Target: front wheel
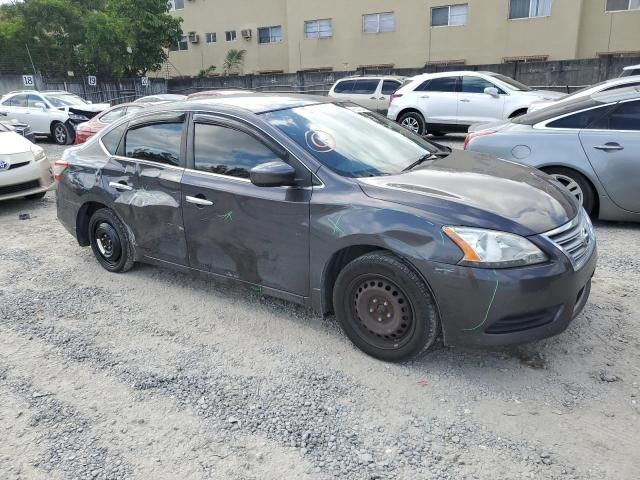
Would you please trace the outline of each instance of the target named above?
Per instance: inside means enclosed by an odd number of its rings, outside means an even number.
[[[593,213],[595,202],[595,194],[593,188],[585,177],[581,174],[573,170],[565,168],[558,167],[546,169],[545,172],[550,175],[567,189],[578,201],[589,215]]]
[[[426,134],[425,120],[420,113],[416,112],[409,112],[404,114],[398,119],[398,123],[403,127],[421,136]]]
[[[68,145],[74,142],[74,133],[72,129],[66,124],[61,122],[55,122],[52,127],[52,136],[55,142],[60,145]]]
[[[104,208],[95,212],[91,218],[89,224],[89,234],[91,247],[94,255],[103,268],[111,272],[122,273],[131,269],[134,263],[133,249],[126,228],[120,219],[111,210]]]
[[[401,361],[417,355],[427,350],[434,342],[439,331],[439,322],[433,298],[421,278],[399,259],[388,252],[374,252],[353,260],[340,273],[335,283],[333,298],[335,314],[343,329],[352,342],[367,354],[385,361]]]

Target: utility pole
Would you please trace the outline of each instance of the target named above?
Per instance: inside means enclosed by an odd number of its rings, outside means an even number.
[[[37,74],[35,66],[27,44],[25,44],[25,47],[28,54],[33,71],[34,75],[34,89],[37,90]]]

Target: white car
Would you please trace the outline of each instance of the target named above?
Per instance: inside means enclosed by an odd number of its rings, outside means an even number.
[[[461,71],[452,71],[433,74],[422,74],[408,80],[391,98],[391,102],[387,116],[413,132],[423,135],[427,133],[437,135],[447,132],[467,132],[469,126],[478,123],[483,123],[512,118],[525,113],[531,104],[537,101],[559,99],[566,95],[551,91],[535,91],[523,84],[503,75],[489,72]]]
[[[109,107],[109,104],[92,104],[75,95],[65,91],[42,91],[27,90],[12,92],[0,98],[0,113],[6,113],[9,117],[14,118],[21,122],[28,124],[36,135],[49,136],[57,143],[62,145],[74,143],[75,129],[78,124],[87,121],[98,113]]]
[[[636,76],[640,75],[640,64],[636,65],[633,65],[625,67],[624,67],[620,77]]]
[[[43,149],[6,127],[0,124],[0,201],[14,198],[23,197],[34,199],[43,197],[54,184],[52,169]]]
[[[552,105],[562,104],[579,98],[588,97],[596,93],[602,92],[606,92],[628,87],[640,86],[640,75],[634,76],[622,77],[609,80],[592,85],[579,90],[557,101],[544,101],[532,103],[527,112],[533,112]]]
[[[329,91],[328,96],[332,98],[348,100],[373,111],[384,112],[388,111],[391,96],[401,87],[405,77],[389,76],[362,76],[360,77],[349,77],[338,80]]]

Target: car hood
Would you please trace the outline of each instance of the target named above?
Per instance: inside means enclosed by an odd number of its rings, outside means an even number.
[[[566,189],[539,170],[484,154],[454,150],[448,157],[426,163],[411,171],[395,175],[359,179],[362,190],[369,197],[417,208],[423,210],[430,221],[443,225],[460,225],[506,231],[526,236],[552,230],[566,223],[577,215],[579,208],[576,201]]]
[[[81,106],[72,106],[60,107],[59,110],[75,113],[86,116],[90,118],[107,109],[110,108],[110,104],[89,104]]]
[[[557,100],[563,98],[567,96],[567,94],[559,92],[547,90],[531,90],[533,91],[518,92],[521,94],[529,98],[533,101],[552,101]]]
[[[12,155],[27,152],[29,152],[33,144],[22,136],[12,131],[13,132],[0,132],[0,158],[5,155]]]

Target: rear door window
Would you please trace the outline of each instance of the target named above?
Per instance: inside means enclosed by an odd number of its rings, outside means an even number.
[[[381,80],[377,79],[363,79],[361,80],[356,80],[352,93],[357,94],[370,95],[375,93]]]
[[[428,80],[422,83],[416,90],[417,91],[447,92],[456,92],[458,83],[458,77],[441,77]]]
[[[347,80],[345,81],[341,81],[337,83],[334,89],[335,94],[336,93],[351,93],[353,90],[355,84],[355,80]]]
[[[19,107],[28,107],[28,95],[22,94],[18,95],[16,95],[12,97],[7,101],[9,102],[4,104],[8,106]]]
[[[392,80],[384,80],[382,88],[382,94],[385,95],[390,95],[394,93],[399,89],[401,85],[400,82],[399,82]]]
[[[577,129],[584,129],[589,127],[592,123],[605,115],[611,108],[609,105],[599,108],[595,108],[570,115],[564,117],[546,124],[548,128]]]
[[[167,165],[180,166],[180,154],[183,124],[181,121],[180,123],[162,123],[148,124],[131,128],[127,131],[125,141],[125,155],[130,158],[149,161]]]
[[[591,125],[590,129],[616,130],[625,131],[640,131],[640,100],[621,103],[611,112],[598,120]]]

